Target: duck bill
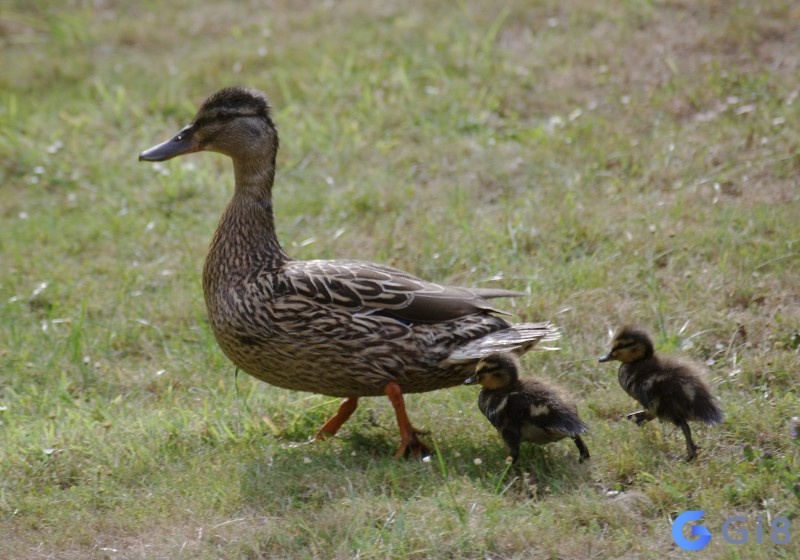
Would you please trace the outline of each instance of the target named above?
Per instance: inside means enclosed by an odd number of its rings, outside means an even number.
[[[179,133],[169,140],[145,150],[139,154],[139,161],[145,161],[158,162],[168,160],[181,155],[199,151],[199,146],[193,139],[194,133],[193,126],[190,124],[182,129]]]
[[[600,358],[599,357],[599,362],[601,362],[601,363],[610,361],[614,359],[611,353],[607,354],[607,355]]]
[[[463,384],[466,385],[471,385],[477,383],[477,376],[472,376],[464,380]]]

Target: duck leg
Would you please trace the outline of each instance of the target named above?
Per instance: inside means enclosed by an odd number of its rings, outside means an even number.
[[[325,423],[316,434],[315,439],[325,439],[336,434],[342,425],[346,422],[356,409],[358,404],[358,397],[349,397],[342,401],[336,414]]]
[[[687,461],[690,462],[697,457],[697,448],[692,439],[690,428],[686,421],[682,421],[678,424],[682,430],[685,437],[687,450]]]
[[[402,390],[399,384],[394,381],[390,381],[384,389],[384,392],[392,404],[395,410],[397,421],[401,436],[401,444],[395,455],[397,459],[411,455],[415,457],[422,457],[430,455],[430,449],[417,438],[418,435],[425,435],[427,432],[414,428],[411,424],[406,412]]]

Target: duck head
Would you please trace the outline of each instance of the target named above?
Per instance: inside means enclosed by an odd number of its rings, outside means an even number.
[[[240,87],[228,87],[214,93],[203,104],[190,124],[186,126],[172,138],[140,153],[139,161],[164,161],[184,154],[202,151],[212,151],[224,154],[236,159],[245,159],[263,160],[265,155],[274,162],[278,147],[277,131],[271,117],[271,108],[265,95],[257,90]]]
[[[464,384],[468,385],[478,383],[487,389],[498,389],[509,386],[518,380],[519,372],[519,363],[516,357],[511,354],[495,353],[481,359],[476,366],[475,374],[464,381]]]
[[[651,357],[654,353],[654,347],[652,341],[647,333],[638,327],[626,326],[617,330],[612,340],[611,347],[611,351],[605,356],[599,359],[600,362],[607,362],[613,360],[618,360],[625,363],[633,362]]]

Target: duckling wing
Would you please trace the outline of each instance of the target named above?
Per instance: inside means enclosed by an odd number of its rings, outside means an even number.
[[[625,391],[629,395],[637,401],[646,409],[650,409],[652,403],[653,381],[647,374],[651,366],[647,365],[625,363],[620,366],[618,378],[620,385]]]
[[[542,395],[527,391],[509,393],[507,406],[511,421],[521,425],[530,424],[547,431],[565,434],[571,436],[575,436],[588,431],[588,426],[578,416],[574,406],[570,406],[563,402],[555,401],[553,395]]]
[[[652,404],[652,397],[651,399],[652,387],[649,391],[642,385],[640,384],[632,387],[631,395],[646,409],[650,409]]]
[[[497,297],[515,297],[523,294],[506,290],[473,289],[441,285],[426,281],[394,268],[362,261],[331,260],[291,261],[285,265],[282,276],[285,282],[273,295],[277,299],[282,296],[301,295],[321,305],[340,307],[353,313],[378,314],[389,315],[404,321],[430,323],[454,319],[477,313],[504,313],[489,304],[486,299]]]

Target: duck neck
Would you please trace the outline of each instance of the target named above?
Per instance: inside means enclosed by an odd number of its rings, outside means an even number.
[[[234,158],[235,192],[221,218],[213,238],[206,263],[206,272],[221,265],[228,269],[223,272],[225,276],[251,272],[256,268],[268,269],[278,268],[291,259],[282,249],[275,230],[272,195],[272,188],[275,172],[274,162],[270,165],[254,165]]]

